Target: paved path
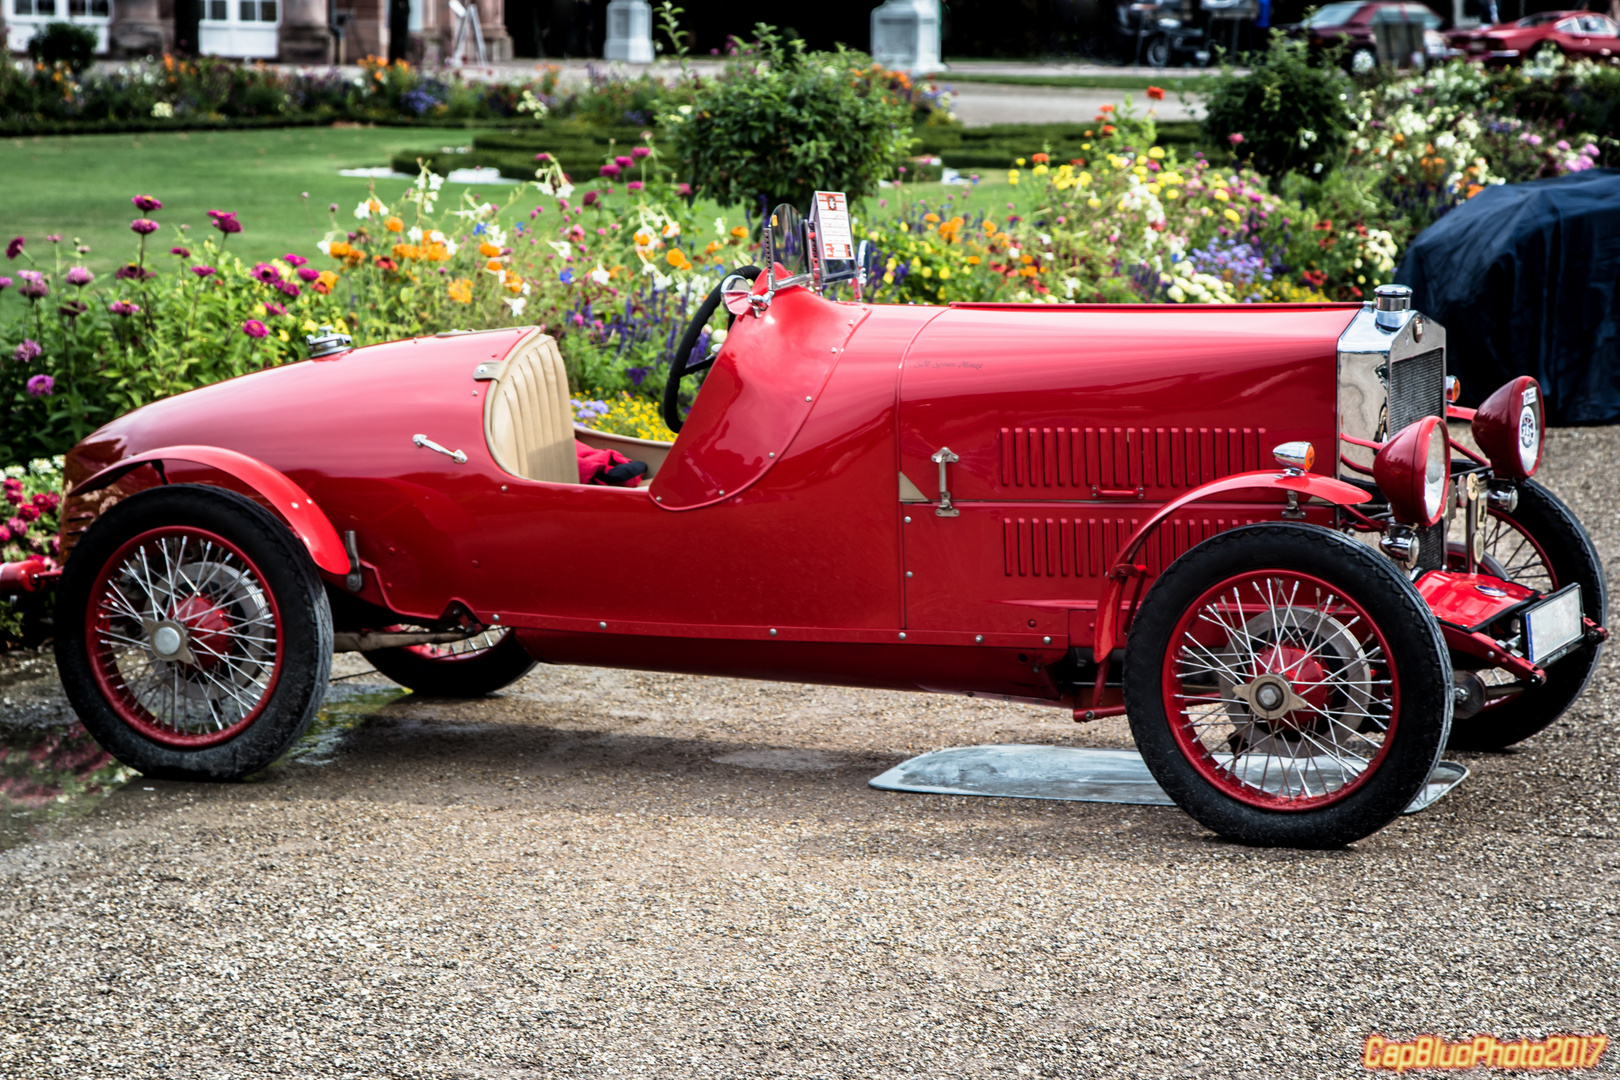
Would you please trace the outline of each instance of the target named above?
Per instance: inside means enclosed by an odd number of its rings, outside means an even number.
[[[885,794],[865,781],[903,758],[940,746],[1000,742],[1128,746],[1123,719],[1077,727],[1061,712],[950,698],[573,668],[542,668],[499,697],[469,704],[402,696],[341,744],[237,786],[134,780],[63,836],[0,853],[0,1077],[334,1078],[869,1077],[1366,1077],[1358,1059],[1365,1035],[1613,1033],[1620,1013],[1620,688],[1612,649],[1592,688],[1565,721],[1507,754],[1457,754],[1475,773],[1437,806],[1339,852],[1255,850],[1220,842],[1175,809]],[[1612,573],[1620,550],[1619,428],[1551,431],[1543,477],[1592,528]],[[389,685],[349,657],[343,687]]]
[[[999,84],[955,83],[957,96],[954,112],[966,126],[980,126],[999,123],[1019,123],[1090,122],[1096,117],[1100,106],[1106,104],[1122,105],[1127,95],[1131,98],[1137,115],[1142,115],[1150,105],[1157,118],[1165,120],[1199,119],[1203,115],[1199,95],[1168,92],[1164,101],[1150,102],[1143,91],[1089,88],[1056,88]]]

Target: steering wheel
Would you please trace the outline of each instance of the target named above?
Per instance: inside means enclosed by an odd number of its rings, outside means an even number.
[[[721,302],[724,280],[736,275],[756,279],[762,270],[754,266],[744,266],[728,271],[721,283],[714,287],[700,306],[682,337],[672,358],[662,400],[662,415],[665,423],[672,432],[680,433],[685,422],[678,412],[680,385],[685,378],[708,369],[713,366],[713,357],[706,357],[694,363],[689,362],[702,331]]]

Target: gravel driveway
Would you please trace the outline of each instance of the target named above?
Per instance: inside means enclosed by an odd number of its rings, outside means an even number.
[[[1367,1033],[1522,1036],[1616,1030],[1620,805],[1613,663],[1564,723],[1508,754],[1459,756],[1475,774],[1434,808],[1337,853],[1252,850],[1219,841],[1175,809],[906,795],[870,791],[866,779],[906,756],[941,746],[1006,741],[1128,746],[1122,720],[1077,728],[1063,713],[955,699],[569,668],[541,669],[500,697],[470,704],[387,696],[389,685],[352,660],[340,685],[351,710],[375,711],[338,746],[334,734],[250,784],[211,786],[134,780],[62,834],[0,854],[0,1074],[9,1077],[1050,1077],[1355,1075]],[[1619,428],[1553,431],[1543,476],[1582,514],[1612,566],[1620,541]]]

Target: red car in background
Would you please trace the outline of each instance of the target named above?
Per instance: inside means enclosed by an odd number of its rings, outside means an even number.
[[[1419,23],[1423,26],[1424,49],[1428,59],[1437,60],[1446,56],[1446,43],[1439,33],[1443,19],[1425,4],[1406,0],[1341,0],[1323,6],[1304,22],[1288,28],[1294,35],[1305,36],[1313,48],[1345,47],[1348,66],[1357,71],[1370,70],[1377,62],[1376,26],[1383,23]]]
[[[1556,11],[1538,13],[1516,21],[1451,33],[1450,44],[1471,59],[1505,62],[1518,60],[1543,52],[1558,52],[1566,56],[1603,58],[1620,55],[1620,25],[1607,16],[1590,12]]]

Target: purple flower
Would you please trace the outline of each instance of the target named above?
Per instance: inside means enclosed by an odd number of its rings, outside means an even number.
[[[309,260],[299,255],[291,253],[287,253],[283,259],[291,266],[295,268],[302,267],[308,264]]]
[[[287,315],[286,308],[278,303],[270,302],[266,302],[264,306],[267,314],[277,316]]]
[[[573,283],[574,277],[572,268],[566,268],[559,274],[559,280],[565,284]]]
[[[148,194],[139,194],[131,198],[132,204],[144,214],[161,209],[163,204],[155,197]]]
[[[305,282],[313,282],[319,280],[319,271],[308,267],[302,267],[297,270],[297,276]]]
[[[54,244],[62,242],[63,236],[60,234],[47,234],[46,240]]]
[[[41,346],[36,342],[30,339],[24,339],[16,348],[13,353],[13,359],[20,364],[25,364],[41,355],[43,351]]]
[[[274,285],[275,289],[284,295],[291,299],[296,299],[301,293],[301,288],[296,284],[289,281],[277,281]]]
[[[156,277],[155,272],[148,270],[137,264],[131,263],[119,268],[115,273],[115,279],[122,280],[144,281]]]
[[[269,333],[268,329],[263,323],[256,319],[248,319],[242,326],[242,332],[251,338],[258,339],[264,338]]]
[[[16,259],[24,249],[25,243],[23,236],[18,236],[9,242],[6,248],[6,257],[11,260]]]
[[[598,200],[598,194],[594,189],[585,193],[582,199],[582,205],[588,207],[594,205]]]
[[[136,233],[143,236],[148,235],[156,231],[159,227],[158,223],[149,219],[143,218],[139,218],[132,221],[130,227]]]
[[[649,147],[642,146],[638,146],[632,149],[631,154],[633,158],[639,160],[649,156],[652,152]]]
[[[621,167],[612,163],[602,165],[599,174],[610,179],[615,179],[621,174]]]
[[[108,310],[113,314],[121,316],[132,316],[139,313],[141,309],[137,304],[123,300],[119,300],[110,304]]]
[[[630,181],[627,185],[628,190],[633,191],[642,191],[645,185],[640,181]]]
[[[49,286],[40,272],[29,270],[24,270],[19,272],[22,282],[18,290],[22,295],[31,299],[41,299],[49,294]]]
[[[255,265],[251,273],[254,278],[264,284],[273,284],[280,281],[280,273],[275,267],[268,263],[261,262]]]
[[[620,155],[614,159],[614,163],[621,169],[628,169],[634,165],[634,159],[628,156]]]
[[[216,273],[216,269],[210,266],[199,264],[191,267],[191,271],[201,279],[204,279]]]
[[[0,276],[0,292],[14,284],[13,279],[5,276]]]
[[[1571,148],[1571,144],[1566,140],[1560,139],[1555,143],[1555,147],[1559,150],[1564,151],[1569,151]]]
[[[32,397],[39,398],[51,396],[54,391],[54,378],[47,374],[40,374],[32,377],[26,382],[26,390]]]
[[[81,288],[94,280],[94,274],[85,267],[71,267],[65,276],[68,284]]]
[[[207,213],[212,220],[213,226],[226,235],[242,232],[242,227],[236,219],[235,212],[229,212],[210,209]]]
[[[187,248],[180,246],[172,247],[170,253],[183,259],[191,257],[191,252]]]
[[[678,184],[676,190],[678,195],[682,197],[689,197],[692,193],[692,189],[689,183],[682,182]]]

